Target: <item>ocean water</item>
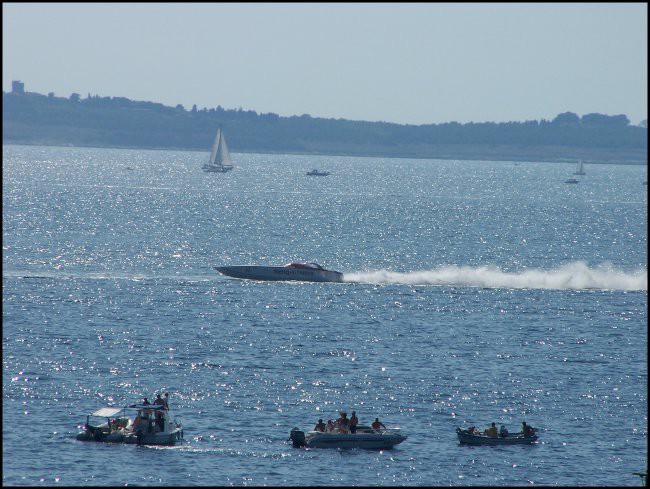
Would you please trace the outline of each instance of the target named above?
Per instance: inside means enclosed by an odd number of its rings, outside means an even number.
[[[432,485],[436,486],[511,485],[640,485],[636,472],[646,468],[648,439],[647,354],[647,167],[625,165],[588,165],[578,185],[565,184],[576,164],[422,160],[233,153],[236,170],[226,174],[206,174],[199,169],[209,153],[3,145],[3,485],[332,485]],[[180,446],[162,448],[78,442],[74,438],[87,413],[105,405],[120,406],[168,391],[174,415],[182,420],[186,438]],[[387,451],[294,449],[287,438],[292,427],[311,429],[319,418],[335,420],[339,410],[355,410],[364,424],[378,416],[387,426],[399,426],[409,439]],[[223,277],[213,267],[225,264],[281,264],[306,259],[345,273],[346,283],[255,282]],[[459,445],[455,432],[457,426],[504,424],[516,432],[524,420],[539,429],[540,442],[532,446],[468,447]],[[333,172],[327,177],[305,177],[313,167]]]

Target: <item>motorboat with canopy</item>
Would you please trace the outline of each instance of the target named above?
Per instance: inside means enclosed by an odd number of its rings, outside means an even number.
[[[85,424],[79,427],[83,430],[76,435],[76,439],[82,441],[90,441],[147,445],[173,445],[183,440],[183,430],[182,423],[176,418],[172,420],[169,410],[164,405],[156,404],[135,404],[123,407],[104,407],[87,415]],[[129,416],[128,412],[135,413],[134,417]]]

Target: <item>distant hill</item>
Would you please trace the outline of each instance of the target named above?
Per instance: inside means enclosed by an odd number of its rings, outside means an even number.
[[[218,126],[223,125],[231,152],[291,153],[453,159],[544,161],[574,161],[578,159],[593,163],[647,164],[647,126],[632,126],[625,115],[586,114],[581,117],[571,112],[560,114],[552,120],[499,123],[456,123],[413,125],[318,118],[307,115],[283,117],[273,113],[259,114],[251,110],[215,108],[186,109],[182,106],[171,107],[158,103],[131,100],[123,97],[81,96],[77,93],[66,98],[23,91],[19,88],[9,93],[3,93],[3,143],[134,148],[182,149],[208,152]]]

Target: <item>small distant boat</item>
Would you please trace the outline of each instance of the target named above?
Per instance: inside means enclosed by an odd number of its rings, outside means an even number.
[[[215,267],[216,270],[225,275],[237,278],[257,280],[280,281],[290,281],[333,282],[343,282],[343,274],[337,271],[327,270],[317,263],[311,262],[293,262],[283,266],[225,266]]]
[[[91,441],[111,443],[121,443],[145,445],[174,445],[183,439],[183,428],[181,423],[174,418],[173,422],[168,411],[163,405],[156,404],[148,405],[136,404],[120,408],[116,407],[104,407],[88,415],[80,433],[75,436],[78,441]],[[126,414],[127,409],[137,410],[137,415],[133,419]]]
[[[231,170],[234,168],[226,143],[225,137],[220,126],[216,134],[212,147],[209,161],[201,168],[208,172],[226,172]]]
[[[529,436],[524,436],[523,433],[515,433],[505,436],[491,437],[472,430],[457,428],[456,430],[459,441],[461,444],[474,445],[488,445],[492,446],[497,445],[509,445],[530,444],[535,442],[539,437],[534,433]]]
[[[585,175],[584,166],[582,162],[582,160],[580,160],[578,164],[576,172],[574,172],[574,175]]]
[[[390,449],[406,440],[407,436],[401,434],[399,428],[391,428],[384,430],[378,431],[369,426],[358,425],[356,433],[342,433],[311,431],[304,432],[297,428],[293,428],[290,433],[290,438],[294,447],[299,448],[303,447],[310,448],[331,448],[350,449],[354,448],[369,449]]]
[[[563,183],[576,184],[580,182],[578,180],[574,178],[571,178],[567,180]]]
[[[324,171],[320,171],[316,169],[314,169],[306,173],[306,175],[311,176],[327,176],[331,173]]]

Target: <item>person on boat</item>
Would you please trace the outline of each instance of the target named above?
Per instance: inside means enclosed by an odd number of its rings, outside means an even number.
[[[524,437],[530,437],[534,435],[535,429],[524,421],[522,423],[522,433]]]
[[[330,433],[335,431],[335,427],[334,423],[331,419],[327,421],[326,431],[329,432],[331,432]]]
[[[159,411],[159,412],[156,413],[156,426],[160,429],[156,431],[164,431],[165,426],[163,413]]]
[[[498,437],[498,433],[495,422],[492,422],[491,426],[487,429],[484,432],[484,434],[490,437]]]
[[[325,432],[326,426],[322,419],[319,419],[317,424],[315,425],[314,430],[315,431]]]
[[[131,427],[132,431],[136,432],[137,430],[138,432],[138,428],[142,429],[140,425],[142,424],[142,419],[139,413],[138,414],[135,418],[133,423]]]
[[[142,411],[145,418],[146,418],[150,416],[152,412],[150,409],[146,409]],[[143,406],[147,406],[151,405],[151,404],[147,397],[144,397],[143,403],[142,404]]]
[[[499,433],[500,437],[505,438],[507,437],[509,433],[506,427],[502,424],[500,427],[500,429]]]
[[[163,400],[164,402],[164,406],[165,410],[169,410],[169,394],[167,391]]]
[[[347,418],[347,414],[344,410],[340,412],[340,417],[336,420],[336,425],[338,428],[339,433],[348,433],[349,431],[349,419]]]
[[[372,428],[377,431],[381,429],[380,428],[386,429],[386,426],[382,423],[380,422],[378,418],[375,418],[375,420],[371,425]]]
[[[350,431],[352,434],[356,433],[356,429],[359,422],[358,418],[355,411],[352,411],[351,417],[349,421],[349,425]]]
[[[161,396],[160,394],[157,394],[153,404],[156,405],[163,405],[164,407],[164,401]]]

